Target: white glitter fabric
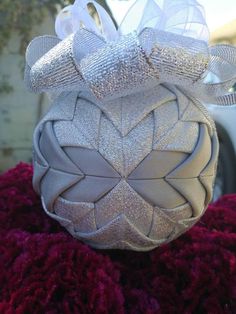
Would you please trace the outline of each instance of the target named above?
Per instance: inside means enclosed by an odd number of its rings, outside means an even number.
[[[94,102],[94,98],[88,94],[78,95],[74,93],[64,94],[57,98],[51,109],[37,127],[34,136],[34,187],[41,194],[45,211],[52,217],[56,219],[75,237],[97,248],[129,249],[141,251],[146,251],[173,240],[199,220],[211,198],[218,152],[218,143],[214,123],[205,113],[202,106],[193,102],[176,88],[157,84],[155,88],[124,97],[113,102],[101,103]]]

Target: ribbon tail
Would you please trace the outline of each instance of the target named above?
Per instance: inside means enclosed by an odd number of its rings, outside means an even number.
[[[232,94],[228,94],[221,96],[217,97],[216,100],[216,104],[226,106],[236,105],[236,93],[230,93]]]
[[[210,48],[210,61],[208,69],[208,74],[214,78],[218,83],[208,83],[200,82],[199,92],[201,92],[202,97],[206,98],[207,102],[214,103],[214,104],[228,106],[236,104],[236,92],[229,93],[230,88],[232,88],[236,81],[236,47],[228,45],[216,45]]]
[[[191,84],[187,84],[187,82],[181,81],[174,81],[176,78],[174,74],[173,68],[171,69],[173,77],[167,80],[168,82],[172,82],[183,90],[185,94],[190,96],[204,103],[209,103],[217,105],[226,106],[236,105],[236,93],[234,92],[230,93],[230,88],[235,84],[236,80],[236,47],[231,46],[227,45],[215,45],[209,49],[209,60],[208,65],[206,70],[201,77]],[[215,80],[217,83],[209,83],[205,80]],[[197,69],[197,63],[193,62],[193,66]],[[191,76],[194,72],[190,71]]]
[[[210,86],[204,86],[206,85],[202,84],[200,86],[193,88],[185,89],[184,87],[180,87],[183,92],[193,98],[207,104],[211,104],[223,106],[231,106],[236,104],[236,93],[225,93],[219,96],[214,95],[208,88]]]

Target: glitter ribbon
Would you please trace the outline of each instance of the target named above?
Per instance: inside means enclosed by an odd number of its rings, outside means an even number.
[[[140,32],[136,31],[115,37],[113,42],[92,29],[80,27],[62,40],[56,40],[55,37],[43,36],[32,41],[26,52],[26,71],[25,79],[29,88],[35,92],[49,92],[54,91],[61,92],[67,90],[89,90],[100,100],[108,100],[134,93],[142,89],[146,89],[162,83],[169,83],[177,86],[191,96],[205,102],[210,102],[223,105],[228,105],[236,103],[236,95],[227,92],[236,80],[236,47],[224,45],[217,45],[209,48],[206,39],[200,36],[192,37],[190,32],[186,32],[187,26],[180,31],[170,32],[159,26],[149,27],[151,4],[156,4],[154,0],[147,1],[149,15],[145,17],[146,12],[136,28]],[[120,32],[131,18],[133,13],[142,2],[138,0],[128,13],[120,28]],[[218,79],[218,83],[213,84],[205,83],[205,79],[209,73],[213,73]],[[202,22],[201,26],[205,28],[205,24]]]

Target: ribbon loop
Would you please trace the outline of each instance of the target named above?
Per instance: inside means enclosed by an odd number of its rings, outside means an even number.
[[[146,47],[151,47],[151,50],[148,56],[149,60],[158,76],[159,76],[160,82],[167,82],[178,85],[190,85],[199,80],[207,68],[209,60],[208,46],[207,46],[206,42],[188,37],[186,37],[171,33],[152,29],[146,29],[141,33],[140,38],[144,48],[146,51]],[[151,40],[152,44],[146,42]]]
[[[136,90],[138,88],[142,87],[142,85],[147,84],[150,79],[155,78],[153,75],[144,53],[138,39],[137,35],[135,33],[123,37],[118,41],[109,43],[103,48],[81,60],[79,67],[84,80],[88,83],[89,87],[98,99],[111,98],[115,96],[120,97],[132,93],[132,89]]]

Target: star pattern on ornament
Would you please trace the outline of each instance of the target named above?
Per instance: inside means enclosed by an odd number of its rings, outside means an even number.
[[[132,109],[124,107],[117,101],[117,106],[95,105],[84,99],[78,99],[74,109],[73,116],[69,115],[59,120],[53,120],[50,112],[51,121],[45,120],[36,138],[35,167],[34,185],[42,195],[46,210],[52,215],[60,217],[67,222],[66,227],[73,235],[91,244],[96,240],[96,247],[107,248],[131,248],[139,250],[149,250],[176,237],[198,220],[211,197],[218,147],[216,137],[206,117],[202,117],[202,111],[197,107],[191,112],[190,107],[191,103],[180,93],[181,105],[174,99],[175,95],[170,92],[156,104],[149,99],[149,104],[139,104],[140,111],[132,115]],[[194,135],[186,137],[189,132]]]

